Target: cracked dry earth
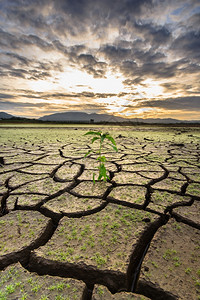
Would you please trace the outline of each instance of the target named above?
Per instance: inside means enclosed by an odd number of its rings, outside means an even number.
[[[104,149],[107,160],[107,168],[110,174],[110,181],[93,184],[92,175],[98,171],[94,153],[84,159],[84,155],[89,149],[89,139],[82,135],[90,128],[79,127],[41,128],[14,128],[1,127],[0,143],[0,299],[37,299],[44,300],[53,299],[57,300],[68,299],[96,300],[105,299],[151,299],[155,300],[182,299],[200,299],[200,223],[199,219],[200,195],[200,128],[156,128],[134,127],[120,128],[104,127],[102,131],[109,131],[115,138],[119,149],[118,153],[113,153],[109,147]]]

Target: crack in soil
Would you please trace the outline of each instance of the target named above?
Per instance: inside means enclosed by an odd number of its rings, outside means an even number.
[[[80,179],[87,170],[93,172],[97,169],[94,155],[88,155],[88,162],[83,156],[90,148],[89,144],[82,148],[75,142],[62,143],[62,138],[57,139],[52,145],[36,139],[32,141],[25,138],[20,139],[21,146],[9,140],[3,144],[0,159],[0,188],[2,188],[0,205],[0,226],[4,227],[7,217],[20,213],[37,213],[48,220],[43,232],[31,240],[31,230],[25,246],[7,253],[5,248],[5,253],[0,251],[0,271],[15,263],[20,262],[24,268],[30,272],[35,272],[41,276],[47,275],[65,278],[73,278],[84,282],[85,286],[82,296],[83,300],[92,300],[94,286],[98,284],[106,286],[112,294],[124,291],[140,294],[154,300],[168,300],[178,299],[178,296],[154,283],[141,277],[141,270],[144,259],[156,234],[171,219],[200,231],[200,223],[187,211],[181,212],[177,209],[191,208],[200,201],[200,197],[197,191],[198,187],[189,184],[200,184],[200,176],[195,180],[191,179],[190,168],[195,168],[197,175],[199,171],[199,147],[193,140],[195,135],[187,135],[192,143],[184,141],[180,137],[188,132],[181,132],[172,131],[171,136],[167,143],[159,139],[156,146],[156,139],[140,136],[140,132],[135,132],[138,136],[128,140],[126,136],[119,136],[119,156],[114,160],[110,151],[107,163],[112,165],[111,170],[108,168],[110,179],[100,186],[92,184],[92,178]],[[78,257],[77,260],[70,260],[70,254],[62,253],[63,257],[61,262],[57,256],[48,259],[43,252],[44,247],[49,247],[49,252],[59,253],[60,244],[54,245],[54,239],[65,230],[64,236],[68,247],[72,242],[77,240],[77,231],[81,233],[80,240],[88,238],[87,244],[83,243],[81,248],[90,254],[97,239],[96,232],[92,233],[90,226],[86,224],[84,230],[80,226],[78,230],[73,227],[75,220],[91,220],[96,223],[97,233],[101,225],[104,234],[99,238],[100,248],[91,258],[98,263],[87,263],[87,254],[82,258]],[[120,263],[109,260],[113,267],[102,267],[106,260],[118,252],[119,261],[123,261],[124,253],[120,253],[120,240],[123,236],[128,241],[127,245],[133,245],[126,259],[125,269],[120,269]],[[76,204],[74,211],[65,211],[63,201],[71,201],[72,206],[76,197],[81,202]],[[26,196],[42,196],[35,204],[30,202],[24,203],[19,199]],[[54,199],[62,204],[58,212],[50,206],[44,206]],[[115,216],[121,223],[105,213],[107,208],[116,206]],[[18,236],[22,236],[21,226],[26,226],[22,219],[18,225]],[[104,237],[109,230],[112,238],[108,243]],[[135,240],[132,235],[135,228],[129,227],[133,220],[136,227]],[[64,220],[71,220],[67,231],[63,224]],[[143,188],[145,192],[143,196],[136,193],[137,189]],[[57,189],[50,181],[45,185],[46,180],[51,180],[56,184],[62,185]],[[16,240],[10,233],[10,240],[17,244]],[[21,183],[18,174],[24,178]],[[30,174],[33,178],[25,181]],[[181,184],[179,189],[175,188],[177,184]],[[102,216],[95,220],[93,216]],[[67,198],[66,193],[74,198]],[[26,186],[30,186],[30,190],[26,190]],[[8,153],[10,148],[13,154]],[[195,141],[199,138],[196,134]],[[162,183],[162,187],[156,184]],[[19,188],[25,188],[24,192]],[[94,201],[100,201],[99,205]],[[4,240],[1,234],[2,244]],[[44,185],[40,184],[43,179]],[[72,246],[69,251],[73,252]],[[11,199],[16,196],[15,200]],[[106,249],[110,249],[108,253]]]

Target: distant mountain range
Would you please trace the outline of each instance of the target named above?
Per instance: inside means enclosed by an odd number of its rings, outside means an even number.
[[[81,112],[67,112],[63,113],[57,113],[49,115],[44,116],[40,118],[38,119],[40,120],[45,121],[49,121],[70,122],[88,122],[92,123],[92,122],[96,123],[103,122],[109,123],[110,122],[135,122],[156,123],[181,123],[181,121],[180,120],[170,119],[149,119],[135,118],[129,119],[121,117],[105,114],[99,114],[93,113],[89,114]]]
[[[4,112],[0,112],[0,120],[3,119],[9,119],[13,118],[13,116],[9,114]]]
[[[80,122],[87,123],[97,123],[101,122],[106,123],[119,123],[123,122],[134,123],[145,123],[152,124],[150,123],[165,124],[188,123],[200,123],[200,120],[194,120],[190,121],[184,120],[180,120],[169,118],[164,119],[156,118],[150,118],[146,119],[138,118],[134,118],[130,119],[106,114],[99,114],[93,113],[89,114],[82,112],[67,112],[63,113],[58,113],[47,115],[44,116],[37,119],[34,119],[34,121],[46,121],[57,122],[82,123]],[[8,114],[4,112],[0,112],[0,120],[3,119],[14,119],[31,121],[32,119],[16,117],[12,115]]]

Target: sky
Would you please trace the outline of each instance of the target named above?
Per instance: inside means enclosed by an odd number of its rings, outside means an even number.
[[[0,110],[18,116],[37,118],[42,116],[59,112],[78,111],[89,113],[103,113],[130,118],[174,118],[182,120],[200,120],[200,0],[167,0],[19,0],[0,0]]]

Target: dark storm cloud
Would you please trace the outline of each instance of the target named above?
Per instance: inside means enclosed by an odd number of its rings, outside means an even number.
[[[101,47],[100,52],[104,54],[106,58],[113,62],[118,63],[123,60],[130,57],[132,52],[130,48],[123,48],[116,45],[110,45],[108,44]]]
[[[67,16],[73,16],[75,22],[78,24],[82,23],[82,25],[87,24],[88,20],[92,20],[93,25],[93,29],[97,29],[99,24],[105,26],[112,21],[116,24],[124,24],[134,16],[140,14],[142,8],[148,8],[152,6],[152,0],[136,0],[132,1],[128,0],[108,0],[110,1],[104,0],[78,0],[74,1],[68,0],[58,0],[54,2],[54,6],[58,11],[62,12]]]
[[[72,1],[68,0],[46,1],[19,1],[5,1],[2,10],[10,22],[15,22],[23,27],[30,34],[12,34],[4,29],[0,29],[0,46],[5,49],[19,50],[25,47],[30,47],[35,46],[44,51],[58,51],[64,55],[72,65],[92,75],[97,78],[106,76],[107,67],[114,68],[118,65],[120,71],[126,76],[128,76],[127,80],[135,80],[135,78],[148,76],[166,78],[170,78],[177,74],[178,66],[176,63],[166,62],[166,53],[162,46],[170,47],[171,51],[181,53],[189,59],[199,58],[200,38],[199,32],[193,31],[183,33],[174,40],[171,32],[172,28],[166,25],[160,25],[153,23],[153,19],[147,21],[142,19],[143,14],[149,11],[150,17],[153,18],[154,8],[163,1],[139,0],[132,1],[128,0],[80,0]],[[82,35],[83,31],[87,33],[91,31],[100,36],[103,29],[103,35],[106,35],[108,25],[111,25],[126,33],[131,35],[133,41],[118,40],[114,43],[108,44],[102,44],[96,53],[103,53],[106,61],[99,61],[95,55],[94,51],[83,45],[66,46],[59,39],[59,34],[78,36]],[[190,28],[197,26],[199,13],[194,14],[196,15],[190,16],[188,24]],[[196,66],[189,63],[184,68],[184,72],[193,72]],[[28,78],[42,78],[42,74],[39,74]],[[10,73],[19,76],[20,76],[20,70]],[[44,79],[49,76],[45,68]],[[0,73],[5,75],[5,70]],[[21,74],[24,78],[26,74]]]
[[[48,100],[57,100],[55,99],[64,100],[68,100],[73,98],[77,98],[81,99],[86,98],[96,99],[103,98],[108,98],[116,96],[118,96],[117,94],[109,93],[97,93],[85,91],[78,93],[49,93],[39,92],[35,93],[35,92],[30,93],[29,91],[22,91],[25,92],[19,95],[21,97],[28,98],[32,98]]]
[[[176,1],[148,0],[22,0],[0,1],[0,80],[13,79],[21,78],[29,80],[43,80],[53,79],[57,83],[60,73],[64,73],[68,68],[81,70],[90,74],[95,78],[106,78],[107,72],[122,74],[124,85],[130,90],[134,85],[145,86],[145,79],[163,80],[164,91],[173,93],[179,89],[185,96],[199,91],[197,80],[193,82],[181,83],[181,78],[192,78],[200,72],[200,24],[199,20],[200,14],[197,8],[199,1],[195,0],[190,1],[182,0]],[[23,98],[48,100],[82,98],[88,100],[113,97],[122,98],[128,96],[124,91],[118,94],[112,93],[96,93],[84,91],[84,86],[81,93],[33,93],[29,91],[19,92]],[[186,97],[182,98],[149,101],[139,103],[145,107],[150,104],[153,106],[173,110],[193,110],[198,109],[199,97]],[[12,94],[9,90],[8,97],[2,91],[2,99],[8,99]],[[1,102],[7,105],[11,105],[11,102]]]
[[[146,51],[140,49],[136,49],[133,51],[133,55],[134,59],[140,63],[145,64],[146,62],[146,64],[150,62],[152,63],[156,63],[162,61],[166,58],[166,55],[163,53],[154,51],[152,48]]]
[[[142,83],[143,80],[144,82],[144,78],[140,77],[136,77],[135,79],[127,79],[123,81],[124,85],[129,86],[140,84]]]
[[[93,55],[89,54],[81,54],[77,56],[76,56],[73,51],[73,60],[79,67],[80,65],[80,69],[84,70],[89,74],[93,75],[94,78],[103,77],[105,76],[107,64],[104,62],[98,61]],[[69,55],[72,56],[71,52]]]
[[[62,65],[58,62],[59,63],[45,62],[40,62],[36,60],[26,58],[25,56],[19,55],[17,53],[9,52],[1,52],[0,55],[0,61],[3,63],[0,63],[0,76],[3,77],[15,77],[27,79],[35,79],[33,80],[41,79],[45,79],[49,77],[51,77],[51,70],[63,72],[63,68]]]
[[[11,49],[15,50],[20,49],[23,47],[30,46],[36,46],[45,51],[50,51],[54,49],[51,43],[46,42],[45,40],[35,35],[27,35],[17,34],[15,35],[8,32],[0,28],[0,46],[4,49]]]
[[[23,56],[19,55],[16,53],[10,53],[6,52],[8,53],[2,53],[9,57],[9,59],[13,59],[17,61],[22,65],[26,65],[28,66],[31,61],[31,60]]]
[[[38,0],[32,1],[26,0],[14,1],[10,0],[12,1],[6,1],[4,2],[4,6],[2,8],[8,20],[12,22],[14,21],[18,24],[20,24],[23,26],[29,26],[38,29],[43,29],[43,30],[47,29],[47,24],[43,15],[44,10],[47,6],[48,5],[48,1],[42,1],[42,2]]]
[[[118,41],[117,44],[103,44],[99,50],[102,54],[114,64],[118,64],[124,61],[130,60],[141,63],[150,62],[157,62],[162,60],[165,59],[166,55],[160,51],[156,51],[153,46],[147,50],[142,49],[141,47],[144,46],[144,42],[142,45],[141,40],[137,40],[135,41],[130,43],[130,42],[126,44],[124,41]]]
[[[185,84],[187,83],[181,83],[171,82],[167,82],[169,83],[165,83],[161,84],[161,85],[167,93],[168,92],[172,92],[176,93],[174,92],[179,91],[185,92],[189,91],[189,93],[192,93],[193,84],[191,83]],[[200,88],[199,91],[200,93]]]
[[[2,110],[6,110],[6,109],[8,110],[18,108],[26,108],[37,107],[41,107],[45,106],[45,103],[29,103],[19,102],[5,101],[1,101],[0,104],[0,109]]]
[[[141,34],[144,39],[148,39],[155,44],[164,44],[170,40],[171,36],[170,30],[164,25],[153,24],[153,21],[148,22],[142,18],[144,12],[149,13],[149,18],[147,19],[153,18],[154,8],[164,1],[140,0],[78,0],[74,1],[68,0],[62,0],[26,1],[5,1],[2,10],[10,22],[15,22],[22,25],[25,28],[29,28],[35,33],[45,32],[51,36],[55,34],[68,35],[76,36],[89,30],[93,31],[97,35],[102,34],[102,28],[106,28],[109,24],[120,29],[128,24],[128,30],[134,29],[133,35],[136,32]],[[194,19],[190,18],[190,23],[197,22],[197,17]],[[169,5],[173,5],[170,1]]]
[[[114,65],[118,67],[125,77],[128,77],[127,81],[124,81],[124,83],[132,81],[136,85],[135,77],[139,78],[138,79],[138,84],[143,76],[151,76],[157,78],[159,77],[164,78],[168,78],[174,76],[177,68],[181,63],[180,61],[175,63],[167,63],[164,61],[167,56],[163,53],[154,51],[152,48],[147,51],[145,51],[136,47],[135,49],[132,43],[132,48],[123,48],[119,46],[113,45],[104,45],[100,50],[105,56],[105,57],[109,59],[112,65]]]
[[[171,37],[171,33],[169,29],[165,26],[159,26],[155,25],[152,23],[144,23],[140,22],[140,23],[135,22],[134,24],[134,28],[135,28],[137,33],[140,33],[145,41],[150,41],[153,47],[156,47],[162,44],[164,44],[170,41]]]
[[[177,68],[177,63],[168,64],[164,62],[157,62],[159,63],[150,62],[145,63],[141,66],[139,66],[133,61],[124,61],[120,67],[120,71],[122,72],[125,77],[130,77],[128,78],[134,77],[138,78],[138,81],[140,81],[139,78],[144,77],[144,78],[149,76],[151,77],[160,79],[161,78],[169,78],[175,76]],[[128,81],[124,81],[124,83],[128,82],[129,86],[131,81],[128,80]],[[134,82],[134,78],[133,83],[137,82]]]
[[[69,0],[29,1],[5,1],[2,9],[9,22],[14,22],[26,28],[30,28],[34,33],[39,32],[48,32],[49,36],[57,34],[64,36],[70,35],[75,36],[88,31],[89,30],[99,36],[104,35],[105,31],[101,28],[106,28],[109,24],[113,24],[113,26],[119,26],[126,25],[127,21],[132,21],[134,17],[140,15],[142,11],[153,7],[152,0],[108,0],[79,0],[73,1]]]
[[[5,88],[5,93],[0,93],[0,99],[22,98],[25,99],[39,99],[44,101],[59,100],[64,100],[77,99],[75,98],[82,99],[98,99],[114,97],[122,97],[127,94],[123,93],[118,94],[112,93],[97,93],[86,91],[84,91],[76,93],[54,93],[38,92],[27,90],[15,90],[16,94],[14,97],[11,92],[13,90],[6,90]]]
[[[184,97],[174,98],[170,98],[163,100],[153,100],[142,102],[137,106],[139,107],[145,107],[160,108],[170,110],[181,110],[196,111],[200,111],[200,96],[196,96],[191,97]]]
[[[9,49],[15,49],[19,48],[19,43],[15,35],[11,34],[10,33],[5,31],[1,28],[0,29],[0,45],[2,48]]]
[[[190,30],[191,28],[191,32],[193,30],[199,29],[197,30],[200,30],[200,21],[199,23],[200,17],[200,12],[198,13],[197,13],[191,16],[187,21],[187,25]]]
[[[0,44],[2,48],[15,50],[23,48],[27,46],[35,46],[39,48],[44,51],[51,51],[56,50],[64,54],[66,59],[70,60],[70,63],[74,63],[77,67],[91,74],[95,77],[104,77],[106,70],[107,63],[99,61],[92,55],[86,53],[80,53],[83,51],[90,51],[83,45],[76,45],[68,47],[64,46],[59,40],[54,40],[53,42],[49,43],[42,39],[34,35],[19,35],[19,36],[8,34],[10,33],[0,30]],[[17,59],[22,61],[26,64],[30,63],[31,61],[24,57],[12,52],[6,55]],[[57,70],[61,72],[63,71],[62,65],[58,62],[57,66],[52,64],[46,69],[52,69]],[[45,64],[43,62],[44,69],[46,70]],[[42,65],[42,63],[39,64]]]
[[[42,79],[46,79],[50,77],[51,77],[51,73],[46,71],[43,70],[45,69],[40,70],[39,68],[33,68],[31,67],[27,69],[22,68],[18,68],[11,63],[9,64],[0,64],[0,77],[10,77],[27,79],[31,79],[35,80]]]
[[[16,97],[11,94],[8,94],[0,93],[0,99],[7,99],[14,98]]]
[[[171,46],[171,49],[176,51],[186,57],[188,57],[192,59],[200,59],[200,31],[191,31],[181,35],[174,40]]]
[[[89,113],[92,112],[96,112],[96,113],[104,111],[105,107],[104,105],[95,103],[96,104],[85,103],[87,104],[60,104],[44,102],[36,103],[30,103],[6,101],[1,101],[0,104],[0,110],[4,111],[5,110],[21,111],[22,110],[24,111],[32,109],[33,110],[37,109],[36,112],[37,115],[38,109],[42,109],[43,110],[43,114],[66,111],[84,111]]]

